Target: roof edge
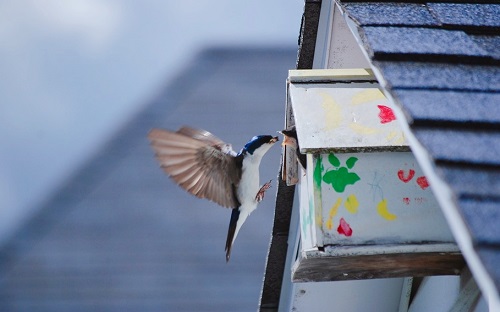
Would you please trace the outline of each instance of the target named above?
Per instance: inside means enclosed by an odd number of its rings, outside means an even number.
[[[259,311],[263,312],[278,311],[285,267],[288,244],[288,231],[290,226],[291,214],[295,192],[295,186],[287,186],[285,182],[281,180],[281,168],[278,177],[279,183],[276,196],[276,203],[274,221],[266,264],[264,276],[259,303]],[[297,56],[296,69],[312,69],[322,0],[305,0],[298,42],[298,52]]]

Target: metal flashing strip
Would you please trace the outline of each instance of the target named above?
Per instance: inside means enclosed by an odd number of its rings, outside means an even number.
[[[306,83],[351,82],[377,82],[372,70],[359,68],[360,69],[321,69],[299,70],[289,70],[288,82],[293,83]]]

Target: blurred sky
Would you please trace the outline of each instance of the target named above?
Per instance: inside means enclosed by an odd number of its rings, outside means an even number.
[[[296,47],[304,0],[242,1],[218,0],[145,0],[1,0],[0,6],[0,243],[28,218],[45,199],[97,150],[128,120],[163,88],[169,80],[174,78],[203,47],[220,45],[273,46]]]

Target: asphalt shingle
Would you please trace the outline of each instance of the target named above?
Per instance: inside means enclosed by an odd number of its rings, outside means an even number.
[[[500,59],[500,36],[486,35],[470,35],[471,39],[473,40],[487,52],[492,58],[497,60]]]
[[[465,130],[461,129],[415,128],[413,130],[415,135],[430,153],[431,157],[436,161],[467,163],[482,165],[500,166],[500,132],[493,132],[470,129]]]
[[[462,59],[473,61],[479,61],[483,58],[490,59],[490,54],[477,45],[465,32],[439,29],[396,27],[375,27],[369,26],[362,29],[368,41],[368,45],[375,59],[391,59],[395,60],[403,58],[425,60],[434,62],[439,61],[458,61]]]
[[[461,198],[467,198],[465,197],[492,199],[500,200],[500,168],[485,168],[478,166],[465,166],[462,164],[440,164],[437,171],[450,186],[456,195]]]
[[[380,68],[391,89],[399,88],[416,89],[435,89],[465,91],[500,91],[500,67],[496,66],[457,64],[451,66],[447,63],[425,63],[409,61],[405,62],[399,62],[385,61],[383,62],[374,62],[376,66]]]
[[[492,278],[495,284],[497,289],[500,289],[500,266],[498,265],[500,262],[500,253],[498,248],[488,247],[480,247],[476,249],[476,250],[486,269]]]
[[[480,5],[472,3],[428,3],[427,5],[436,18],[444,25],[457,26],[495,27],[500,27],[500,4],[480,4]]]
[[[418,90],[396,89],[394,93],[408,115],[413,124],[418,126],[431,124],[436,126],[453,123],[457,126],[469,126],[472,122],[477,126],[492,126],[500,125],[500,93],[482,92],[467,92],[451,91],[429,90]]]
[[[360,25],[366,26],[369,25],[380,25],[403,26],[416,25],[437,26],[439,23],[428,10],[426,6],[422,4],[412,3],[387,3],[382,2],[378,3],[347,3],[345,6],[349,11],[351,17]]]
[[[467,220],[467,224],[470,229],[471,235],[476,245],[487,245],[500,247],[500,226],[498,226],[498,221],[500,218],[500,205],[497,201],[479,200],[469,198],[458,201],[458,205],[463,216]]]

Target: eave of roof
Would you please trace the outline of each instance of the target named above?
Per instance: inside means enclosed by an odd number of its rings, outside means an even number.
[[[295,186],[287,186],[283,179],[278,179],[279,181],[276,199],[276,204],[273,228],[270,245],[266,261],[266,266],[259,305],[259,311],[277,311],[279,306],[287,252],[290,222],[295,191]],[[312,69],[313,63],[317,33],[321,7],[321,0],[305,0],[304,10],[298,43],[298,52],[296,66],[297,69]],[[281,178],[281,171],[279,175]]]

